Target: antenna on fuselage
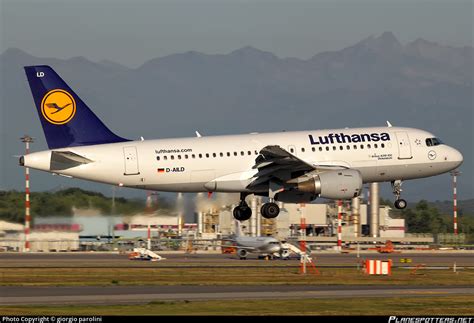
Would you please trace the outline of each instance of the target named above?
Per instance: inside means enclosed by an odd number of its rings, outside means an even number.
[[[393,127],[391,123],[387,120],[386,122],[388,127]]]
[[[202,136],[198,131],[195,131],[196,136],[199,138],[203,137]]]

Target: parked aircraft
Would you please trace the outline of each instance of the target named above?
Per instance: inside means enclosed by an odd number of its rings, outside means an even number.
[[[229,240],[233,242],[234,246],[226,246],[227,248],[232,247],[236,249],[236,252],[240,259],[246,259],[249,253],[256,253],[260,257],[267,257],[272,258],[277,257],[281,257],[282,248],[281,244],[279,240],[273,237],[269,236],[261,236],[253,237],[245,236],[242,232],[240,224],[240,221],[235,221],[236,233],[234,237]],[[285,252],[285,256],[287,256]]]
[[[391,182],[395,198],[395,207],[402,209],[406,207],[406,201],[400,198],[402,181],[438,175],[457,168],[463,162],[463,156],[459,151],[445,144],[432,133],[418,129],[387,126],[383,127],[351,128],[272,133],[217,136],[169,139],[132,141],[118,136],[108,129],[67,84],[48,66],[28,66],[25,70],[49,149],[20,157],[20,165],[65,176],[122,186],[150,190],[178,192],[241,192],[240,204],[233,211],[234,218],[242,221],[250,218],[252,212],[244,198],[250,194],[267,196],[269,200],[261,208],[261,215],[266,218],[275,218],[280,211],[276,201],[291,203],[307,203],[319,197],[331,199],[348,199],[358,196],[361,192],[363,183],[378,182]]]

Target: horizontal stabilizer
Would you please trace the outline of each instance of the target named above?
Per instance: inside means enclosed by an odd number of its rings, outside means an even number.
[[[50,168],[52,170],[63,170],[79,166],[79,165],[86,164],[93,162],[93,161],[87,158],[77,154],[70,151],[52,151],[51,155]]]

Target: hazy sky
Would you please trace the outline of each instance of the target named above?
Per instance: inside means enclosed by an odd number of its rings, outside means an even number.
[[[306,59],[321,51],[338,50],[351,45],[371,35],[378,36],[385,31],[392,31],[403,44],[421,37],[444,45],[461,46],[473,44],[473,14],[474,0],[318,0],[311,1],[295,0],[278,1],[260,0],[76,0],[0,0],[0,53],[11,47],[22,49],[35,56],[43,57],[66,58],[81,56],[97,61],[108,59],[134,68],[153,58],[193,50],[211,54],[220,53],[224,54],[248,45],[271,52],[281,57],[295,57]],[[91,189],[95,189],[98,184],[83,184]],[[2,122],[0,110],[0,127]]]
[[[306,59],[321,51],[340,49],[371,35],[377,35],[385,31],[392,31],[403,44],[419,37],[447,45],[461,46],[473,44],[473,1],[445,0],[326,0],[304,1],[299,0],[275,1],[265,0],[255,1],[233,0],[174,0],[170,1],[120,0],[55,0],[0,0],[0,52],[10,47],[17,47],[37,56],[64,58],[83,56],[93,60],[109,59],[128,66],[137,66],[149,59],[179,52],[193,50],[209,53],[227,53],[238,48],[249,45],[272,52],[281,57],[297,57]]]

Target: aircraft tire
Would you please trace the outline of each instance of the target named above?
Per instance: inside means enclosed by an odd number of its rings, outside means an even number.
[[[252,212],[251,208],[247,206],[238,206],[234,208],[233,213],[234,218],[239,221],[245,221],[251,218]]]
[[[406,200],[402,199],[398,199],[394,202],[394,206],[398,209],[405,209],[407,207],[407,203]]]
[[[276,203],[265,203],[261,208],[261,213],[263,217],[269,219],[277,217],[279,215],[280,209]]]

